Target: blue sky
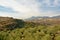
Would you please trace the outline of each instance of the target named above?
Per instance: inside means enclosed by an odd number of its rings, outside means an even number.
[[[53,16],[60,15],[60,0],[0,0],[0,16],[7,16],[17,18],[24,18],[22,19],[27,18],[33,16]]]

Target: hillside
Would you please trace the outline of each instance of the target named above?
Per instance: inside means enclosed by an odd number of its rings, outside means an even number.
[[[0,17],[0,30],[4,30],[3,29],[7,30],[11,29],[11,30],[15,28],[19,28],[24,26],[24,21],[20,19],[16,19],[9,17]]]
[[[37,20],[39,19],[33,20],[27,20],[29,21],[20,19],[16,19],[9,17],[0,17],[0,40],[60,40],[60,19],[52,18],[46,18],[46,17],[42,19],[41,19]]]
[[[25,19],[25,21],[37,23],[41,24],[45,25],[44,24],[48,25],[52,25],[55,24],[53,25],[60,24],[60,16],[52,16],[54,17],[42,16],[44,17],[39,16],[35,17],[33,15],[33,17]]]

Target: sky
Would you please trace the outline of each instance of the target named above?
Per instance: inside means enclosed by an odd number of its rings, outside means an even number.
[[[21,18],[23,19],[28,18],[34,16],[53,16],[60,15],[60,0],[0,0],[0,16],[8,17]]]

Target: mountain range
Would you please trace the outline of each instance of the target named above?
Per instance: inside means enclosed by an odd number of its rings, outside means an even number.
[[[33,20],[44,19],[60,19],[60,15],[56,16],[51,16],[53,17],[45,16],[33,16],[29,18],[25,19],[26,20]]]

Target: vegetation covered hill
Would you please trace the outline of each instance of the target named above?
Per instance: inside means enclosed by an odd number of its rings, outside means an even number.
[[[60,19],[54,19],[56,18],[50,19],[51,18],[46,19],[42,19],[31,21],[29,19],[29,21],[18,19],[16,19],[8,17],[0,17],[0,40],[60,40]]]
[[[20,19],[14,19],[10,17],[0,17],[0,30],[7,30],[11,29],[11,30],[15,28],[25,27],[24,26],[24,21]]]

